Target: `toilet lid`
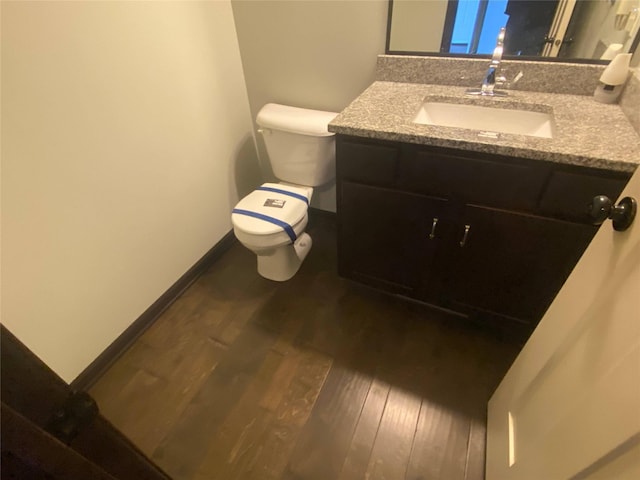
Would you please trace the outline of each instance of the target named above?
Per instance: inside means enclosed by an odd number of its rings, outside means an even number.
[[[270,183],[266,183],[242,199],[236,206],[234,210],[242,210],[255,213],[276,219],[289,225],[293,226],[303,219],[308,209],[308,195],[306,190],[286,185]],[[257,235],[268,235],[283,231],[282,227],[265,220],[237,213],[232,213],[232,222],[235,227],[246,232]]]

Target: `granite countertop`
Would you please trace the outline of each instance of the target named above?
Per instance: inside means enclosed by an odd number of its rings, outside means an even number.
[[[376,81],[357,98],[329,124],[329,132],[371,138],[461,149],[625,172],[633,172],[640,163],[640,138],[619,106],[600,104],[588,96],[519,91],[510,91],[508,97],[472,97],[464,95],[464,87]],[[416,124],[412,121],[426,97],[430,100],[548,112],[552,111],[556,125],[554,138],[542,138],[513,134],[499,134],[497,139],[479,137],[476,130]]]

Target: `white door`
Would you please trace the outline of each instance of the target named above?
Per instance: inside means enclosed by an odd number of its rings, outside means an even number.
[[[601,227],[536,329],[490,400],[488,410],[486,480],[640,479],[640,215],[626,232],[615,232],[609,220]],[[620,197],[630,196],[640,200],[640,168],[634,175]]]
[[[576,2],[576,0],[560,0],[557,7],[549,32],[547,35],[549,42],[545,44],[542,52],[542,56],[557,57],[563,42]]]

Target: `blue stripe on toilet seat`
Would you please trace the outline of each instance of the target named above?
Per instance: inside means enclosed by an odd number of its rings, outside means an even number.
[[[269,187],[261,186],[256,189],[258,190],[269,191],[286,195],[291,197],[296,198],[304,202],[308,205],[309,203],[308,198],[300,194],[272,187]]]
[[[276,218],[272,217],[259,213],[247,210],[239,209],[233,209],[232,213],[244,215],[266,221],[281,227],[287,234],[290,238],[292,242],[296,241],[297,237],[294,230],[291,225],[283,221]]]

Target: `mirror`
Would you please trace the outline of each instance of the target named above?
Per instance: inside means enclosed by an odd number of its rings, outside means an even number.
[[[520,57],[529,60],[552,60],[588,63],[606,63],[618,53],[634,52],[640,40],[640,0],[390,0],[387,36],[387,54],[463,56],[479,56],[488,55],[493,51],[499,29],[505,25],[506,31],[504,54],[508,58]]]

